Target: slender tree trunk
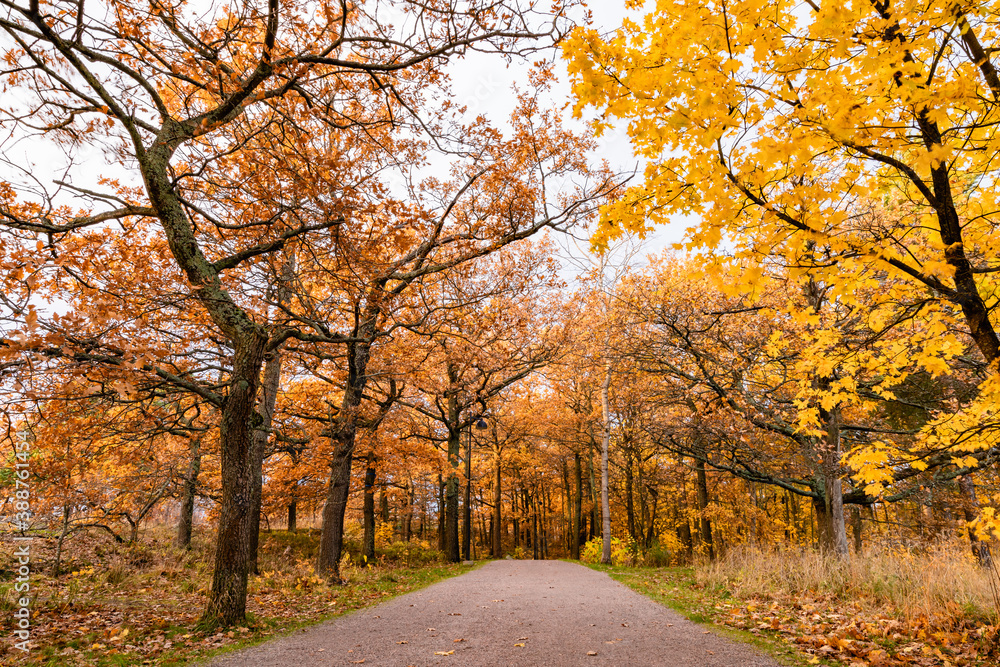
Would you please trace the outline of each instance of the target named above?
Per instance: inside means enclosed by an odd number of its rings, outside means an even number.
[[[266,447],[269,437],[280,381],[282,358],[280,348],[270,355],[265,364],[261,398],[257,408],[261,419],[258,428],[253,435],[253,474],[252,525],[250,540],[250,573],[258,574],[258,559],[259,533],[262,501],[263,463]]]
[[[414,486],[412,481],[408,481],[404,493],[404,500],[406,504],[404,512],[402,536],[404,542],[410,542],[412,537],[412,525],[414,510]]]
[[[699,519],[700,529],[700,541],[709,559],[714,561],[716,557],[713,540],[712,529],[711,523],[706,513],[709,505],[709,495],[705,462],[699,458],[696,462],[697,484],[697,495],[698,507],[700,515]]]
[[[438,492],[438,550],[445,554],[447,545],[446,538],[445,499],[445,487],[442,476],[440,473],[437,478]]]
[[[252,511],[250,542],[250,573],[259,574],[258,563],[259,537],[262,503],[263,462],[272,423],[280,381],[282,362],[282,354],[279,348],[272,351],[265,361],[261,396],[257,408],[260,418],[258,427],[253,434],[252,462],[253,470]],[[289,297],[289,284],[292,278],[293,264],[290,257],[283,263],[280,277],[276,292],[277,299],[280,304],[287,304]]]
[[[297,498],[298,485],[297,482],[293,482],[289,491],[290,500],[287,506],[287,530],[294,533],[297,529],[297,511],[298,507]],[[293,468],[297,467],[298,461],[298,453],[293,447],[290,451],[290,456]]]
[[[862,553],[863,543],[863,534],[862,511],[860,507],[854,506],[852,513],[852,530],[854,546],[854,552],[859,555]]]
[[[460,442],[460,432],[453,431],[449,433],[448,444],[449,475],[447,480],[446,493],[446,557],[451,562],[460,562],[459,514],[459,478],[458,473]]]
[[[634,502],[634,484],[632,464],[632,453],[627,449],[624,456],[625,470],[626,517],[627,521],[627,529],[630,536],[635,543],[639,544],[641,539],[637,536],[635,511]]]
[[[502,538],[503,534],[502,511],[502,490],[501,457],[502,451],[499,445],[496,451],[495,462],[494,510],[493,515],[493,556],[496,558],[503,558]]]
[[[379,485],[379,497],[380,519],[382,523],[389,523],[391,518],[389,500],[387,490],[387,482],[384,476]]]
[[[571,557],[577,561],[580,557],[580,546],[585,540],[584,528],[581,524],[582,516],[582,500],[583,494],[582,461],[579,453],[574,453],[574,469],[576,493],[575,495],[573,513],[573,538],[571,548]]]
[[[367,458],[367,463],[363,493],[363,533],[362,556],[366,564],[372,562],[375,557],[375,505],[374,492],[376,473],[374,451],[370,451]]]
[[[973,554],[978,564],[984,568],[992,569],[993,565],[992,557],[988,543],[979,539],[971,525],[977,518],[979,510],[979,505],[975,490],[974,480],[970,473],[959,477],[959,488],[963,503],[963,514],[967,524],[967,528]]]
[[[246,611],[247,583],[252,554],[250,536],[258,528],[253,522],[257,518],[253,510],[254,468],[253,459],[253,433],[260,425],[261,416],[254,410],[259,386],[261,368],[264,362],[266,337],[262,332],[255,332],[236,339],[228,395],[221,412],[220,435],[222,496],[220,504],[213,577],[209,601],[202,620],[207,625],[231,625],[244,620]]]
[[[601,505],[602,527],[602,553],[601,562],[605,564],[611,564],[611,522],[609,497],[608,461],[611,427],[609,397],[609,389],[612,371],[610,362],[606,362],[605,375],[601,390],[602,418],[601,463]]]
[[[61,573],[61,556],[65,539],[69,532],[69,527],[71,512],[71,506],[68,502],[64,502],[62,510],[62,523],[59,537],[56,546],[56,552],[52,572],[52,577],[59,577]]]
[[[463,514],[462,552],[465,560],[471,560],[471,545],[472,535],[471,512],[472,499],[471,488],[472,482],[471,473],[472,450],[473,446],[472,439],[472,427],[470,426],[467,436],[467,441],[465,461],[465,477],[466,483],[465,490]]]
[[[189,445],[189,468],[184,480],[182,491],[183,493],[177,531],[176,544],[179,548],[190,550],[193,527],[193,518],[202,457],[201,450],[201,436],[190,438]]]
[[[652,546],[657,536],[655,529],[657,517],[659,489],[655,486],[647,486],[650,496],[649,522],[647,528],[645,542],[645,548],[648,549]]]

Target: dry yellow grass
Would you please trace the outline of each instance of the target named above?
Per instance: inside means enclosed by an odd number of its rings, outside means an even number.
[[[771,598],[811,596],[833,597],[892,612],[905,620],[928,619],[978,619],[996,625],[998,618],[997,584],[999,572],[979,567],[973,560],[967,542],[954,540],[916,549],[885,545],[873,546],[860,555],[852,554],[849,563],[809,549],[779,550],[735,550],[718,562],[698,568],[697,578],[704,584],[724,587],[740,598]]]

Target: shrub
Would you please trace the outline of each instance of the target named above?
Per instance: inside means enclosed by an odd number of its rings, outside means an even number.
[[[629,535],[622,539],[611,537],[611,559],[613,565],[635,565],[637,561],[636,552],[636,544]],[[597,563],[601,561],[603,546],[603,538],[595,537],[587,542],[581,551],[581,560],[585,562]]]

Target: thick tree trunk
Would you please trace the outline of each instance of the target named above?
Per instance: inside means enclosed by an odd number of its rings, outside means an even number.
[[[977,518],[979,510],[979,505],[975,490],[975,485],[971,473],[959,477],[959,488],[963,503],[963,514],[967,524],[967,528],[973,554],[978,564],[983,568],[992,569],[993,565],[992,557],[988,542],[983,541],[978,538],[971,525]]]
[[[261,367],[264,361],[266,338],[262,335],[248,335],[236,340],[228,395],[221,412],[220,435],[222,495],[220,505],[213,578],[209,600],[203,619],[206,624],[231,625],[244,620],[246,610],[247,582],[251,557],[251,533],[257,529],[253,507],[254,472],[253,457],[253,433],[259,426],[261,418],[255,409]]]
[[[193,527],[193,517],[202,458],[201,449],[201,436],[191,438],[189,445],[189,468],[184,480],[180,513],[177,530],[176,545],[183,549],[190,549]]]
[[[606,366],[604,379],[601,390],[602,418],[601,463],[601,506],[602,528],[602,553],[601,562],[605,564],[611,564],[611,522],[609,498],[608,461],[611,428],[609,397],[609,389],[612,371],[609,361]]]
[[[287,506],[287,530],[290,532],[296,532],[297,528],[297,501],[294,497]]]
[[[706,466],[704,460],[698,459],[696,462],[697,484],[697,498],[699,513],[700,540],[703,548],[709,559],[714,561],[716,556],[713,539],[711,523],[707,515],[707,510],[710,498],[707,482]]]
[[[333,581],[340,581],[339,565],[342,553],[345,516],[350,492],[351,469],[356,438],[359,409],[367,382],[366,370],[370,355],[370,340],[372,336],[377,310],[370,310],[366,315],[366,324],[356,331],[363,342],[347,343],[348,375],[340,408],[334,420],[331,441],[335,446],[331,466],[331,472],[326,501],[323,512],[323,520],[317,567],[318,571]]]
[[[827,433],[823,446],[823,457],[822,466],[824,481],[825,516],[828,523],[826,534],[829,540],[827,548],[842,559],[849,559],[850,555],[844,512],[841,473],[841,430],[840,425],[841,415],[839,407],[824,415],[827,426]]]
[[[331,465],[331,474],[322,516],[322,530],[317,561],[317,570],[333,582],[341,582],[339,567],[343,548],[344,520],[349,497],[354,443],[354,433],[343,433],[332,439],[336,443]]]

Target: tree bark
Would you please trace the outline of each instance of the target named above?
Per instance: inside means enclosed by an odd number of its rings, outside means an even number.
[[[366,564],[372,562],[375,557],[375,513],[374,490],[376,474],[374,450],[367,457],[366,473],[364,478],[363,519],[363,533],[362,556]]]
[[[259,426],[253,435],[252,464],[254,468],[253,475],[252,523],[254,527],[250,536],[250,573],[258,574],[259,528],[260,524],[262,500],[263,468],[264,455],[269,437],[280,381],[282,358],[280,349],[275,349],[265,362],[261,399],[257,407],[260,418]]]
[[[246,612],[247,584],[251,555],[250,535],[257,529],[253,509],[254,469],[252,452],[253,446],[253,432],[259,427],[261,418],[255,409],[261,367],[264,363],[266,335],[250,334],[236,338],[228,395],[221,412],[220,435],[222,496],[220,506],[213,577],[209,601],[202,620],[206,625],[231,625],[244,620]]]
[[[444,555],[447,546],[446,533],[445,500],[445,486],[442,475],[440,473],[437,478],[438,494],[438,548]]]
[[[848,544],[844,511],[841,472],[841,411],[838,407],[827,413],[821,410],[821,415],[825,417],[827,432],[823,445],[823,455],[822,468],[824,480],[824,492],[825,514],[828,525],[826,534],[829,540],[828,548],[840,558],[846,560],[850,558],[850,549]]]
[[[605,375],[601,390],[602,418],[601,463],[601,505],[602,527],[602,553],[601,562],[605,564],[611,564],[611,522],[609,498],[608,457],[611,430],[609,396],[609,389],[612,371],[610,362],[606,362]]]
[[[202,458],[201,449],[201,436],[191,438],[189,445],[189,468],[184,480],[182,491],[183,493],[177,531],[176,544],[179,548],[190,549],[193,529],[193,517]]]
[[[707,482],[706,466],[704,461],[699,458],[696,462],[697,484],[697,497],[699,513],[700,540],[706,554],[710,560],[714,561],[716,556],[713,539],[711,522],[706,513],[709,503],[709,492]]]
[[[636,526],[636,519],[634,503],[634,497],[632,460],[633,458],[630,451],[626,450],[624,454],[625,472],[626,515],[627,523],[627,530],[634,543],[639,544],[641,541],[637,535]]]
[[[492,555],[496,558],[503,558],[502,537],[503,532],[502,513],[502,498],[501,449],[498,445],[495,458],[495,471],[494,504],[493,521],[494,525],[493,532],[493,551]]]
[[[578,561],[580,557],[580,547],[585,538],[581,524],[582,514],[582,488],[583,484],[582,473],[582,463],[580,453],[574,453],[574,470],[576,491],[575,495],[573,513],[573,539],[571,545],[571,557]]]
[[[331,441],[334,445],[334,452],[331,462],[331,474],[322,519],[323,523],[317,565],[318,571],[333,581],[340,581],[339,566],[343,548],[344,523],[350,490],[351,469],[356,438],[359,409],[367,382],[366,372],[378,309],[374,305],[366,312],[364,324],[355,329],[361,342],[351,342],[347,344],[348,375],[341,404],[332,426]]]
[[[963,503],[963,514],[967,524],[967,528],[973,554],[978,564],[983,568],[992,569],[993,565],[992,557],[988,542],[980,540],[970,525],[976,520],[979,509],[979,505],[975,490],[975,485],[971,474],[964,474],[959,479],[959,488]]]
[[[465,480],[466,482],[463,509],[462,555],[465,560],[472,560],[471,551],[472,526],[471,523],[471,504],[472,500],[471,487],[472,482],[471,471],[472,450],[473,446],[472,439],[472,428],[470,425],[467,437],[467,441],[465,461]]]

